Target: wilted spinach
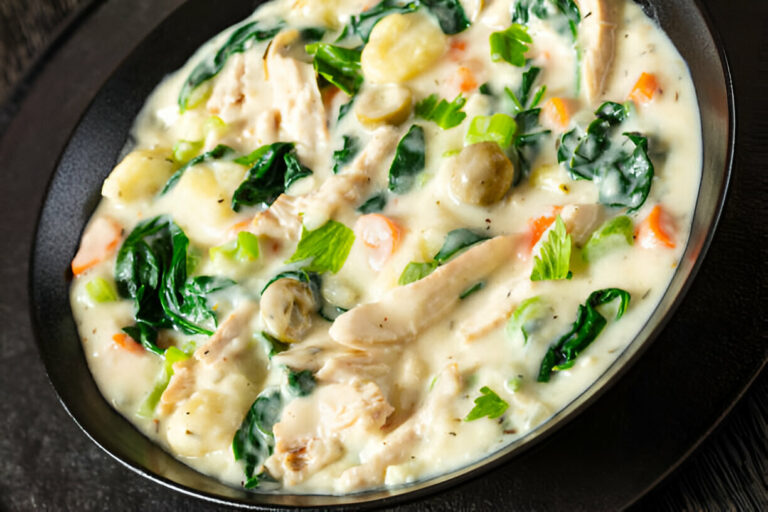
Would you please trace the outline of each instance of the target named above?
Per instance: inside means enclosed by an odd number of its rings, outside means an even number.
[[[399,194],[407,193],[412,187],[414,182],[415,176],[425,168],[425,137],[423,128],[421,126],[414,124],[400,141],[396,149],[395,156],[391,165],[389,173],[389,189],[393,192]]]
[[[161,191],[161,195],[167,193],[170,189],[174,187],[188,169],[196,165],[211,161],[227,158],[234,156],[235,150],[225,145],[217,145],[215,148],[192,159],[176,171],[168,180]]]
[[[341,149],[334,151],[332,156],[334,163],[333,170],[334,174],[338,173],[342,167],[350,163],[360,150],[359,145],[359,140],[357,137],[348,135],[343,135],[343,145]]]

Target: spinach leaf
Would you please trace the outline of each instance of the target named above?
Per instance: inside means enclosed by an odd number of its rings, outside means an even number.
[[[308,283],[310,282],[310,278],[308,273],[303,270],[291,270],[289,271],[285,271],[278,274],[267,282],[260,292],[262,296],[269,286],[278,280],[284,278],[288,278],[297,280],[301,282]]]
[[[295,148],[293,143],[278,142],[258,149],[246,157],[236,160],[237,163],[254,162],[252,167],[248,170],[245,180],[234,192],[231,202],[233,211],[239,211],[242,206],[262,205],[267,207],[295,180],[307,175],[310,171],[298,163],[294,156],[289,154]]]
[[[374,26],[383,18],[391,14],[398,13],[407,13],[412,12],[418,9],[419,5],[418,1],[413,1],[405,3],[399,0],[383,0],[375,6],[359,14],[350,17],[349,25],[345,29],[340,40],[350,32],[359,35],[363,41],[367,43]]]
[[[480,281],[471,286],[462,292],[459,296],[460,301],[465,299],[474,293],[481,290],[485,287],[485,281]]]
[[[178,100],[180,110],[184,112],[189,107],[189,103],[196,89],[202,84],[217,75],[223,68],[227,60],[231,55],[244,52],[249,41],[262,41],[274,37],[282,27],[282,25],[270,28],[264,29],[259,26],[259,22],[255,21],[246,24],[236,29],[222,47],[213,55],[207,57],[195,67],[182,86]]]
[[[168,180],[159,194],[163,195],[176,185],[186,171],[193,166],[203,163],[219,159],[227,158],[233,156],[235,152],[233,149],[225,145],[217,145],[215,148],[192,159],[176,171]]]
[[[317,73],[331,83],[349,95],[356,94],[363,82],[360,60],[361,51],[359,50],[345,48],[325,43],[311,43],[304,48],[309,55],[314,56],[313,65]]]
[[[389,189],[393,192],[399,194],[407,193],[413,186],[415,176],[425,168],[425,139],[424,132],[422,127],[414,124],[400,141],[396,149],[395,156],[391,165],[389,173]]]
[[[459,125],[466,117],[466,113],[461,111],[467,100],[460,94],[450,103],[444,99],[438,100],[438,95],[434,93],[416,104],[415,111],[416,115],[427,120],[434,121],[441,129],[448,129]]]
[[[531,44],[533,41],[525,26],[518,24],[513,24],[503,31],[495,32],[491,34],[489,39],[490,43],[491,58],[493,62],[505,61],[514,66],[519,67],[523,67],[526,63],[525,54],[529,49],[528,44]]]
[[[582,251],[582,258],[586,261],[593,261],[601,257],[605,254],[621,246],[629,246],[633,245],[634,239],[634,228],[632,220],[628,217],[623,215],[613,218],[605,223],[593,233],[585,245]]]
[[[435,255],[434,259],[438,264],[443,264],[451,259],[461,251],[475,244],[488,239],[488,237],[478,234],[466,228],[461,228],[450,231],[447,235],[446,239],[439,252]]]
[[[286,263],[308,261],[303,270],[311,272],[328,272],[337,273],[342,267],[348,256],[355,238],[354,232],[343,224],[330,219],[326,224],[316,230],[310,231],[304,230],[295,252]]]
[[[634,146],[633,152],[628,153],[613,141],[613,134],[618,126],[627,118],[628,113],[625,105],[606,101],[595,113],[596,119],[590,123],[584,134],[578,127],[562,135],[558,152],[558,162],[564,163],[566,168],[574,179],[584,179],[594,181],[598,186],[600,202],[613,207],[627,207],[630,212],[635,211],[643,205],[649,194],[654,173],[654,167],[647,154],[648,139],[640,134],[626,132],[622,133]]]
[[[539,253],[535,258],[533,269],[530,277],[531,281],[554,280],[568,279],[572,275],[569,269],[572,243],[571,235],[567,234],[565,225],[559,214],[556,218],[554,226],[549,232],[548,239],[541,244]]]
[[[450,35],[459,33],[466,29],[470,26],[470,22],[459,0],[418,0],[423,5],[436,17],[441,28],[444,33]]]
[[[320,41],[324,36],[328,30],[323,27],[306,27],[299,30],[299,34],[302,41],[311,42]]]
[[[429,275],[438,267],[438,263],[434,261],[430,262],[421,263],[417,262],[410,262],[404,269],[398,281],[398,285],[406,285],[419,280]]]
[[[342,149],[333,151],[333,157],[334,162],[333,171],[335,175],[340,171],[342,167],[351,162],[360,150],[359,144],[359,140],[356,136],[344,135],[343,138],[343,144]]]
[[[481,395],[474,400],[475,406],[464,419],[464,421],[473,421],[485,417],[492,419],[500,418],[508,408],[509,404],[501,398],[492,390],[488,386],[484,386],[480,389]]]
[[[568,28],[575,42],[578,32],[578,25],[581,20],[580,12],[574,0],[518,0],[515,5],[513,12],[513,20],[515,23],[528,24],[531,13],[539,19],[560,18],[554,20],[556,26],[559,25]]]
[[[357,209],[357,211],[364,214],[380,212],[384,209],[387,203],[386,192],[382,192],[373,196],[368,199],[361,205]]]
[[[263,463],[272,453],[274,445],[273,426],[279,419],[284,404],[280,390],[273,387],[262,392],[254,402],[233,438],[232,447],[235,460],[244,460],[246,480],[244,488],[257,488],[264,473]]]
[[[262,339],[268,344],[269,350],[268,355],[270,359],[275,355],[289,349],[290,345],[279,340],[265,331],[261,331],[259,334]]]
[[[291,368],[287,368],[288,373],[287,378],[287,386],[289,391],[294,395],[300,397],[304,397],[310,395],[317,385],[316,380],[311,370],[305,369],[306,370],[297,371]]]
[[[575,360],[599,335],[607,323],[606,318],[595,309],[601,305],[609,303],[619,297],[620,301],[615,320],[619,320],[624,313],[630,301],[630,295],[627,291],[616,288],[609,288],[592,292],[585,303],[579,306],[576,320],[569,331],[561,337],[549,348],[542,361],[538,377],[538,382],[548,382],[553,371],[558,371],[570,368],[575,364]]]
[[[118,252],[115,270],[115,279],[118,291],[122,297],[133,299],[136,324],[123,330],[153,353],[162,354],[162,350],[156,345],[158,329],[173,328],[187,334],[214,334],[210,327],[216,327],[215,313],[207,306],[207,295],[234,283],[227,279],[203,276],[187,279],[187,256],[189,241],[183,231],[168,216],[160,216],[139,223],[126,239]]]
[[[352,99],[346,103],[341,105],[339,109],[338,117],[337,118],[337,122],[341,121],[344,116],[346,116],[353,106],[355,97],[352,97]]]

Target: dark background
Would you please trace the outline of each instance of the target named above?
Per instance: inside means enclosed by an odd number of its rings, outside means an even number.
[[[32,343],[19,343],[20,339],[29,340],[29,334],[0,326],[0,426],[18,429],[0,434],[0,510],[186,510],[199,502],[175,493],[163,493],[163,502],[158,502],[154,486],[109,458],[83,435],[58,404]],[[711,436],[666,480],[635,506],[640,510],[768,510],[768,372],[764,372]],[[68,24],[93,0],[0,0],[0,106],[0,135],[25,91],[16,87],[50,43],[66,39]],[[754,36],[749,58],[730,55],[732,64],[749,63],[750,57],[768,62],[768,1],[738,2],[740,12],[730,23],[746,32],[733,38]],[[755,226],[744,226],[749,230],[755,229],[756,249],[765,254],[765,227],[757,227],[767,220],[763,210],[756,212]],[[3,251],[17,252],[19,267],[1,269],[9,274],[25,271],[26,247],[3,247]],[[765,146],[768,123],[764,118],[758,125]],[[763,280],[764,268],[753,269],[756,280]],[[478,498],[477,509],[482,510],[492,505]],[[106,481],[123,483],[119,487],[103,485]],[[766,81],[768,74],[760,73],[752,76]],[[764,293],[750,300],[764,300]],[[710,0],[707,4],[726,4]]]

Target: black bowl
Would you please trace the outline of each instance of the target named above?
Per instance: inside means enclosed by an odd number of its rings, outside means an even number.
[[[342,496],[300,496],[257,494],[231,488],[184,465],[146,438],[104,400],[89,372],[70,309],[68,293],[70,279],[67,270],[83,227],[100,199],[100,185],[110,171],[127,140],[129,130],[145,99],[167,72],[179,68],[198,46],[221,30],[247,16],[255,6],[251,3],[231,2],[212,10],[208,0],[190,0],[162,22],[118,68],[93,100],[71,138],[54,173],[40,217],[33,251],[30,277],[33,321],[40,351],[50,379],[66,409],[88,436],[108,453],[146,477],[174,489],[212,501],[256,508],[311,506],[379,506],[427,495],[453,486],[511,460],[542,441],[586,409],[603,392],[613,385],[660,333],[690,285],[711,240],[721,209],[728,183],[734,144],[734,112],[730,78],[725,58],[707,20],[695,2],[641,1],[645,10],[659,22],[688,63],[697,91],[702,123],[704,169],[690,239],[666,295],[640,333],[596,383],[547,422],[518,441],[473,464],[444,475],[401,488]]]

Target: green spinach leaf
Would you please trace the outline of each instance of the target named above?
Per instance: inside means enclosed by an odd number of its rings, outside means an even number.
[[[245,479],[244,488],[254,488],[258,486],[264,472],[263,464],[272,453],[274,445],[273,426],[279,419],[284,404],[280,390],[275,388],[264,390],[255,400],[234,437],[232,447],[235,460],[243,460],[245,464]]]
[[[325,43],[311,43],[304,48],[309,55],[314,56],[313,65],[317,73],[328,81],[349,95],[356,94],[363,82],[360,60],[361,50],[350,49]]]
[[[359,14],[350,17],[349,25],[345,29],[340,40],[350,32],[360,36],[363,41],[367,43],[374,26],[383,18],[391,14],[398,13],[407,13],[412,12],[418,9],[419,5],[418,1],[413,1],[405,3],[399,0],[383,0],[375,6]]]
[[[189,102],[198,87],[218,74],[223,68],[226,62],[231,55],[244,52],[248,43],[252,41],[262,41],[273,37],[281,30],[282,25],[265,29],[260,27],[258,22],[254,21],[246,24],[236,29],[221,48],[213,55],[207,57],[195,67],[182,86],[178,100],[179,108],[183,112],[190,106]]]
[[[316,380],[311,370],[306,369],[304,370],[298,371],[291,368],[287,368],[288,373],[287,378],[287,386],[289,391],[294,395],[300,397],[304,397],[310,395],[317,385]]]
[[[437,20],[443,32],[449,35],[456,34],[468,28],[471,24],[459,0],[419,0],[420,3],[426,7]]]
[[[397,146],[394,159],[390,167],[389,176],[389,189],[393,192],[399,194],[406,193],[413,187],[415,176],[423,170],[425,166],[425,139],[424,132],[422,127],[414,124],[400,141]]]
[[[344,135],[343,138],[343,145],[341,149],[333,151],[333,160],[334,162],[333,171],[336,175],[341,169],[343,167],[351,162],[360,150],[359,144],[359,140],[356,136]]]
[[[471,230],[464,228],[460,228],[451,231],[447,234],[446,239],[439,252],[435,255],[434,260],[440,264],[444,264],[460,252],[475,244],[488,239],[488,237],[478,234]]]
[[[160,194],[163,195],[173,188],[188,169],[199,164],[216,160],[232,157],[235,152],[233,149],[225,145],[217,145],[215,148],[192,159],[185,164],[174,173],[165,184]]]
[[[387,203],[387,197],[385,192],[381,192],[381,193],[373,195],[357,208],[357,211],[363,214],[374,213],[382,211],[385,207]]]
[[[231,204],[234,211],[239,211],[242,206],[261,205],[267,207],[294,181],[312,173],[309,169],[301,165],[295,155],[291,153],[294,149],[294,143],[277,142],[273,144],[261,147],[249,155],[236,160],[237,163],[249,165],[253,161],[253,166],[248,170],[245,180],[235,191],[232,198]]]
[[[627,291],[616,288],[609,288],[593,292],[588,298],[585,304],[580,305],[577,312],[577,317],[570,330],[562,336],[549,348],[542,361],[537,381],[542,382],[548,382],[553,372],[570,368],[575,364],[575,360],[597,337],[606,325],[608,320],[595,308],[601,305],[609,303],[618,298],[620,302],[615,319],[619,320],[626,310],[630,301],[630,295]]]

